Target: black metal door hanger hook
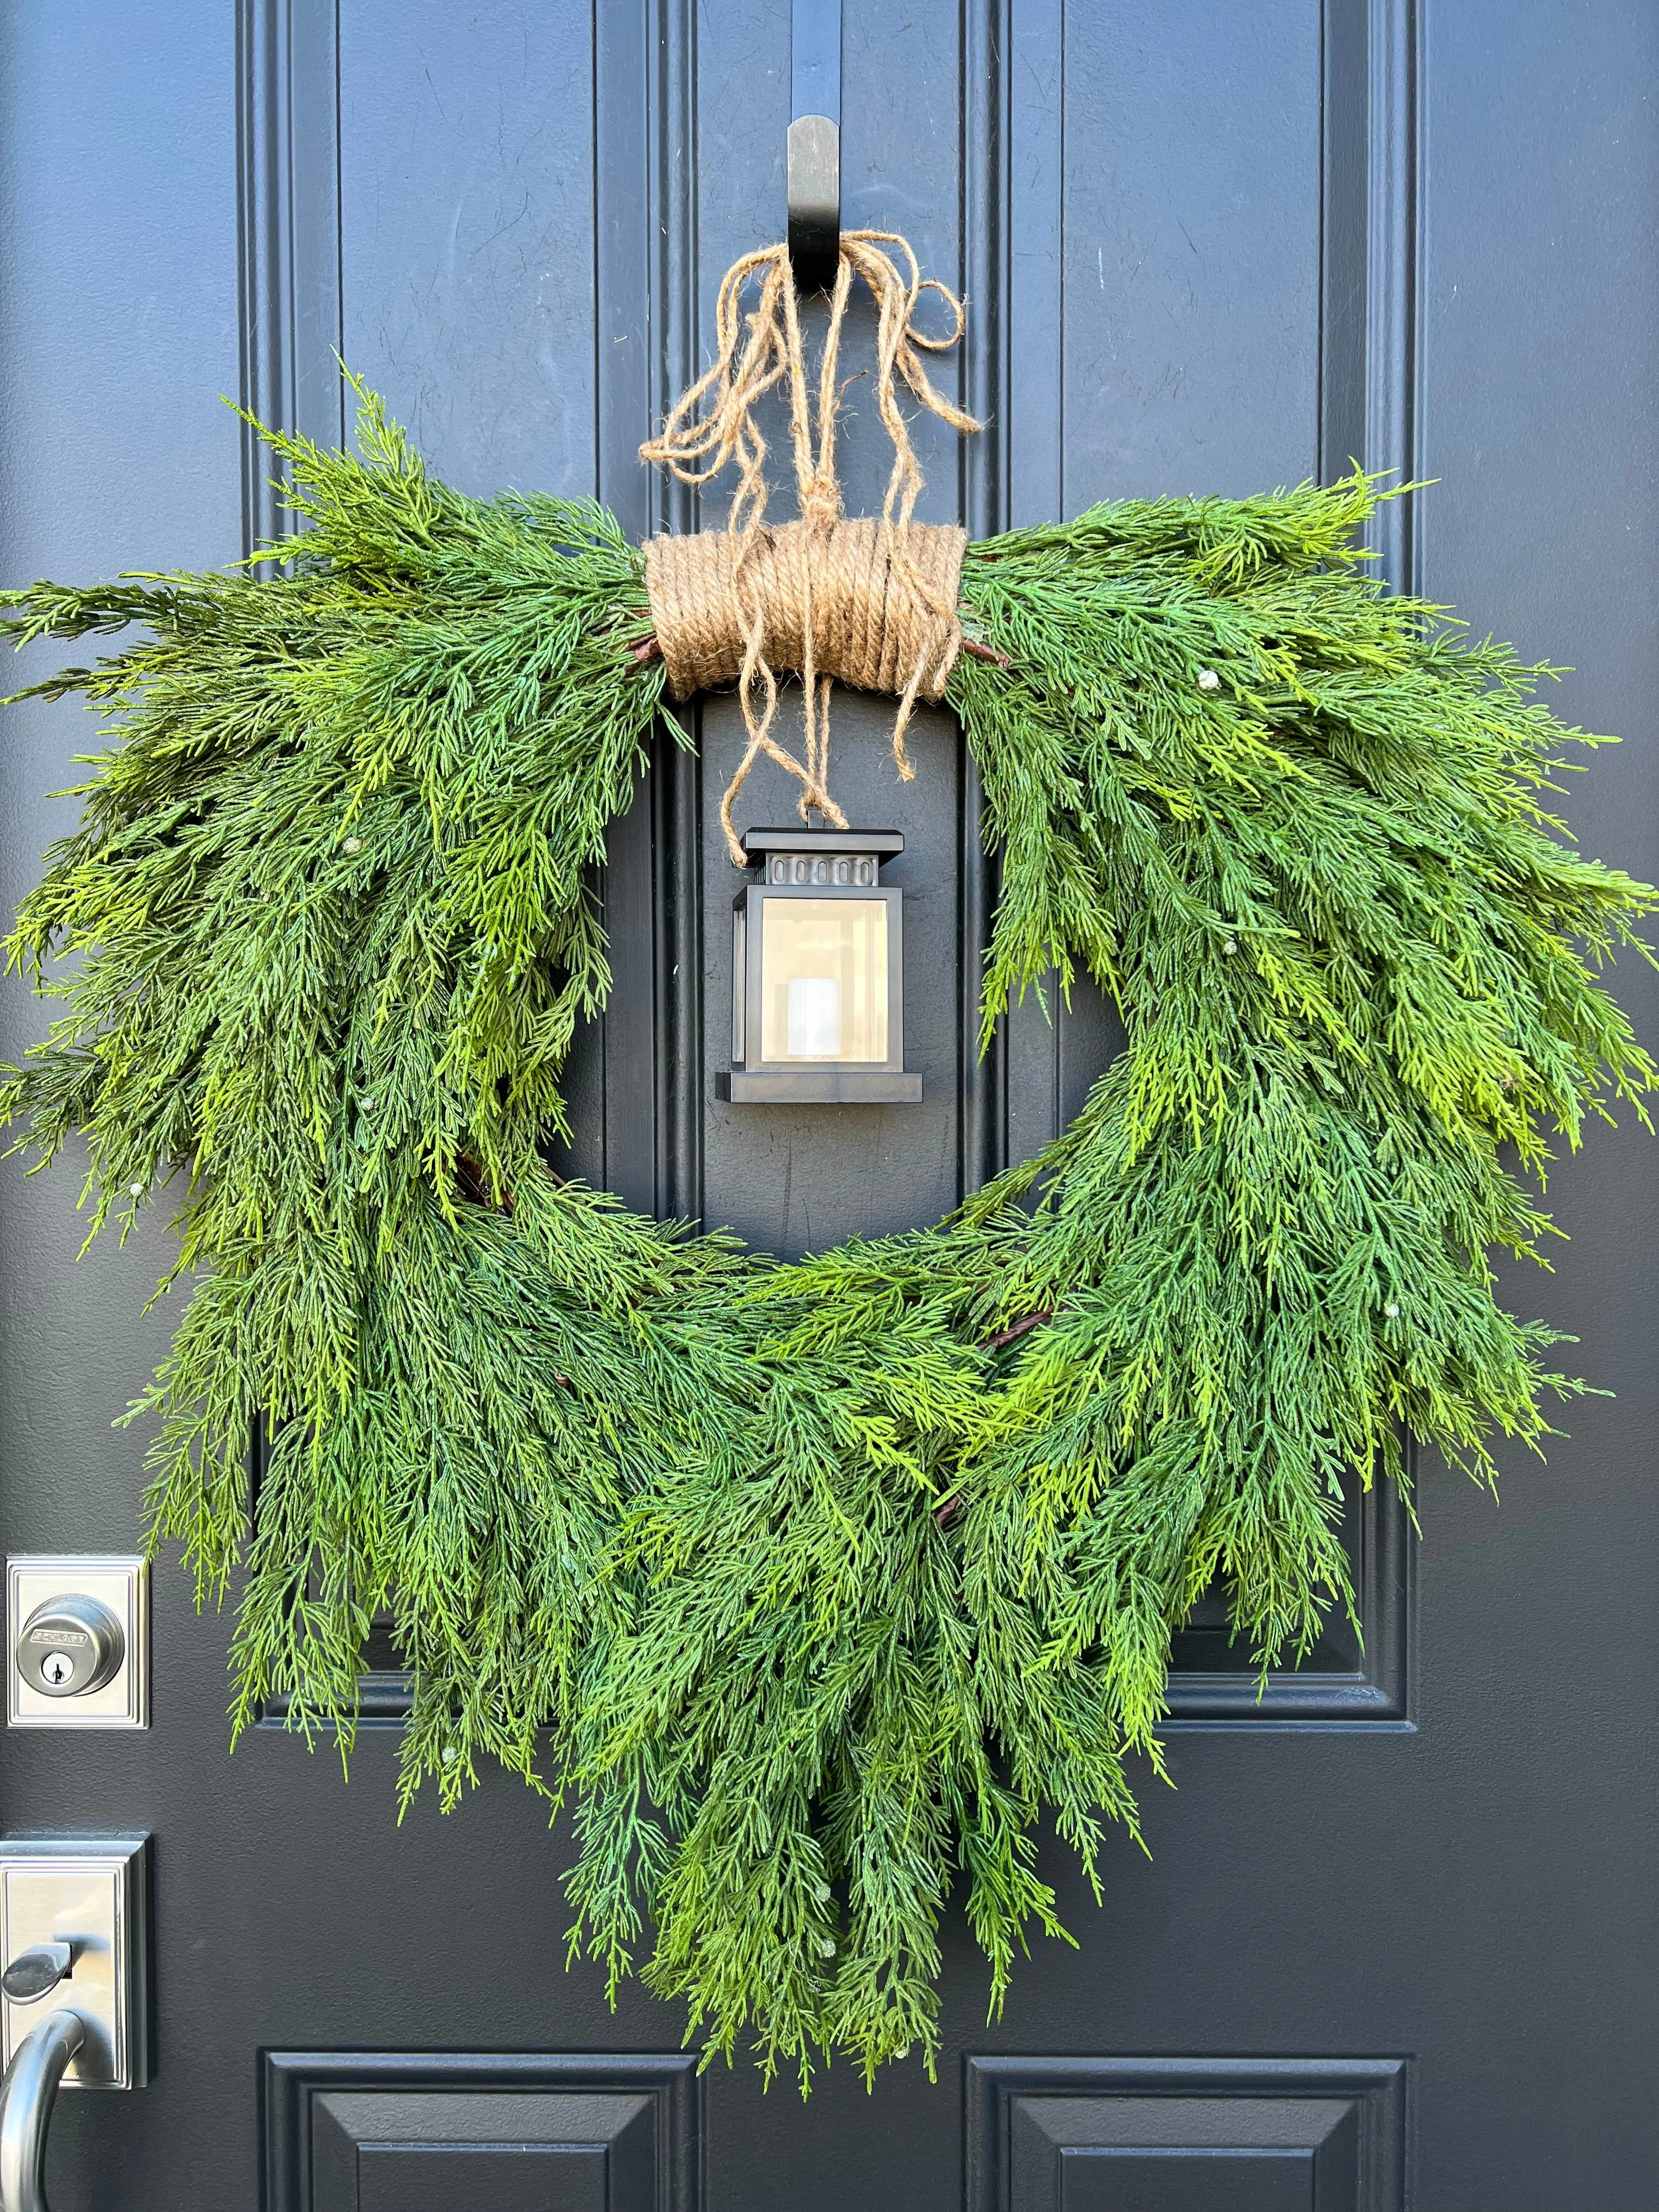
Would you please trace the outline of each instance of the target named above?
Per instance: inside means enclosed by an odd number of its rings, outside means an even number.
[[[792,118],[787,134],[787,245],[797,287],[803,293],[826,291],[834,286],[839,261],[841,217],[840,155],[842,9],[838,0],[793,0],[792,27]]]

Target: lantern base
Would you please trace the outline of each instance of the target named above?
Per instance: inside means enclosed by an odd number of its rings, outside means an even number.
[[[923,1093],[921,1073],[876,1069],[821,1066],[785,1070],[744,1071],[715,1073],[715,1097],[735,1103],[920,1103]]]

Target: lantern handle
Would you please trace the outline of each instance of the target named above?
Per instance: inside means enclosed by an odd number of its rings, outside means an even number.
[[[841,207],[840,131],[842,10],[839,0],[793,0],[792,18],[791,120],[787,137],[787,246],[797,289],[803,293],[829,291],[835,284],[840,257]]]

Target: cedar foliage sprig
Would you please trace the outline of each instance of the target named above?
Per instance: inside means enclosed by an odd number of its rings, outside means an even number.
[[[277,436],[307,528],[272,572],[163,577],[15,593],[4,629],[20,641],[144,629],[138,644],[34,689],[81,694],[117,731],[8,945],[10,960],[65,1009],[0,1103],[40,1161],[83,1142],[93,1233],[170,1190],[190,1296],[171,1354],[134,1412],[152,1418],[152,1539],[181,1538],[206,1595],[243,1570],[233,1653],[237,1726],[279,1694],[295,1727],[350,1737],[369,1623],[387,1608],[415,1685],[402,1789],[434,1778],[447,1808],[491,1756],[577,1806],[571,1945],[679,2000],[711,2055],[751,2039],[767,2070],[843,2049],[865,2067],[938,2046],[939,1918],[956,1893],[989,1962],[994,2006],[1033,1930],[1062,1934],[1036,1844],[1046,1815],[1095,1871],[1103,1820],[1135,1821],[1125,1759],[1157,1752],[1171,1632],[1218,1574],[1261,1666],[1308,1648],[1329,1604],[1352,1602],[1337,1528],[1345,1486],[1406,1478],[1412,1436],[1491,1482],[1494,1431],[1539,1444],[1553,1333],[1498,1308],[1488,1252],[1533,1253],[1548,1224],[1520,1179],[1620,1098],[1640,1113],[1656,1071],[1595,975],[1655,903],[1649,889],[1575,854],[1547,808],[1567,732],[1532,696],[1541,675],[1367,580],[1354,541],[1381,494],[1365,477],[1250,501],[1124,502],[969,549],[962,605],[994,658],[959,660],[948,692],[981,772],[1002,884],[983,988],[987,1032],[1011,996],[1088,971],[1117,1006],[1127,1042],[1069,1131],[934,1229],[778,1267],[548,1176],[540,1147],[567,1126],[558,1078],[572,1035],[610,988],[592,874],[640,772],[661,696],[639,556],[596,506],[523,495],[474,502],[434,481],[368,393],[355,459]],[[244,1458],[256,1422],[270,1444],[251,1515]]]

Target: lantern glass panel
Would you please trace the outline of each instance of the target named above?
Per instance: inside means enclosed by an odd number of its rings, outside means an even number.
[[[888,1057],[887,908],[884,900],[843,898],[765,898],[762,934],[762,1058],[768,1062],[885,1062]]]

